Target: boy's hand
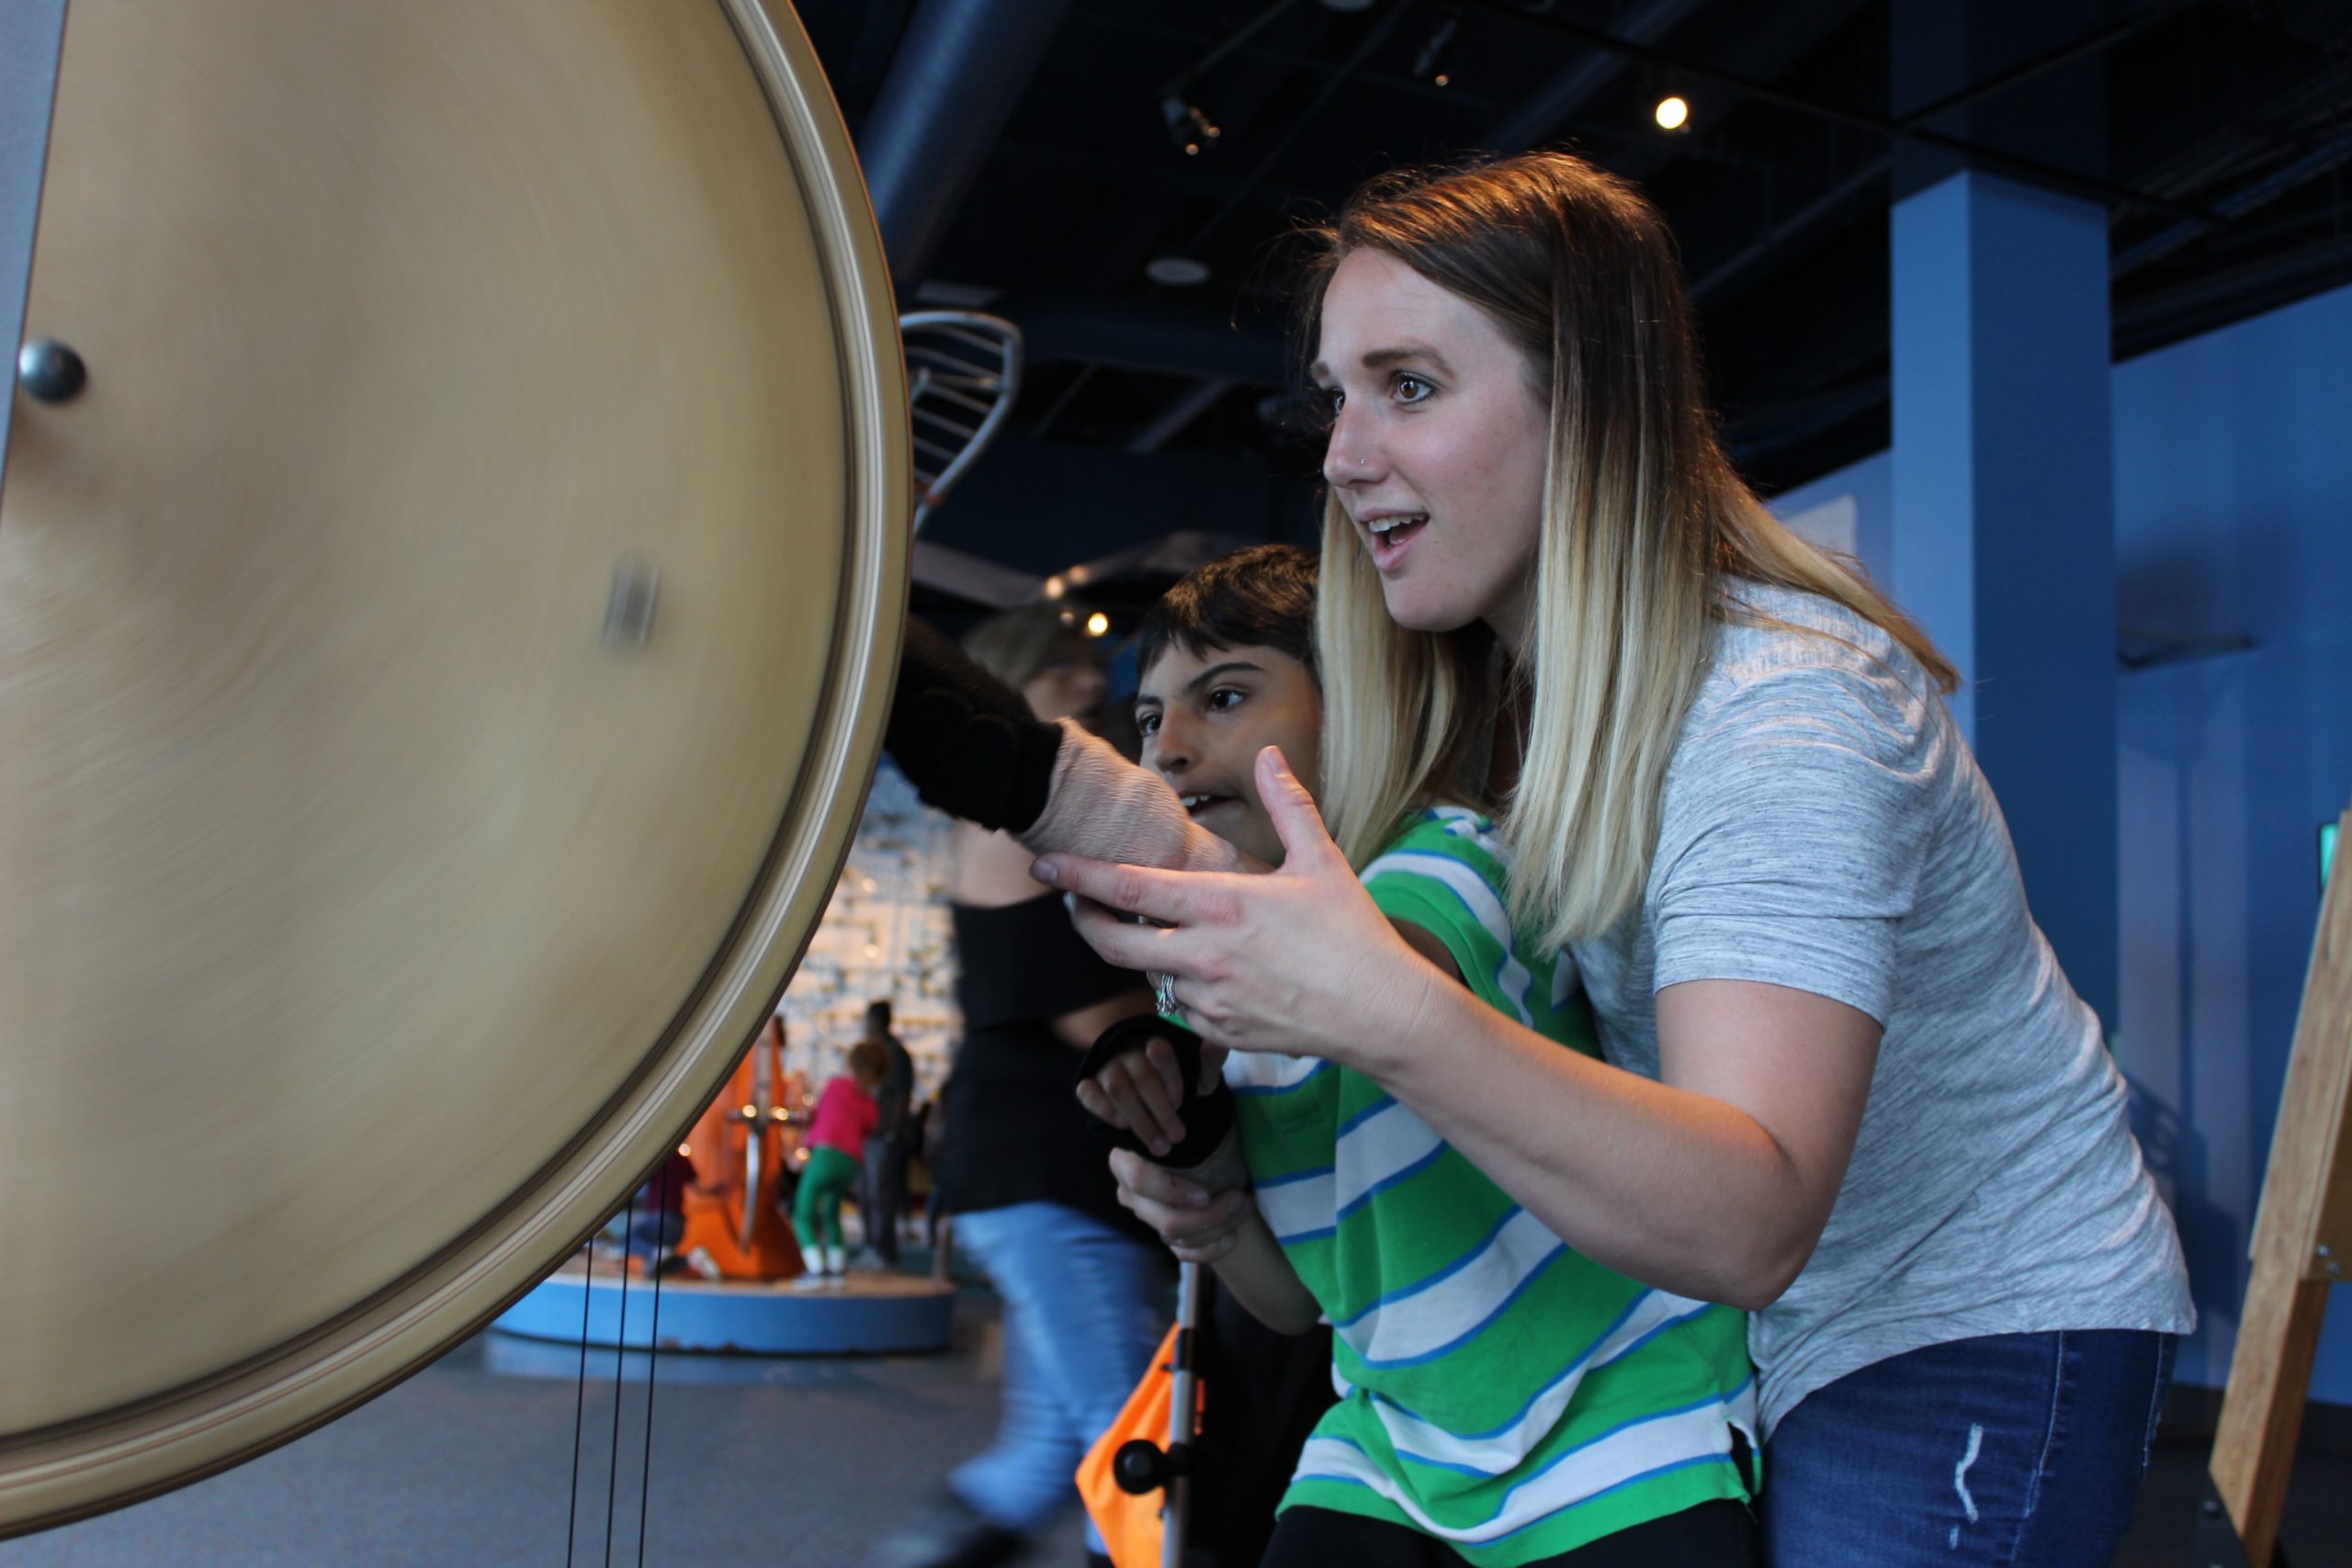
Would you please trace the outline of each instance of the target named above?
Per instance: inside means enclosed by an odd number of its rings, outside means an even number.
[[[1175,1052],[1164,1039],[1153,1038],[1142,1050],[1127,1052],[1080,1084],[1077,1092],[1082,1106],[1098,1119],[1137,1138],[1156,1155],[1164,1156],[1182,1141],[1186,1132],[1180,1110],[1186,1096]],[[1212,1045],[1204,1049],[1199,1092],[1211,1090],[1220,1075],[1225,1052]]]
[[[1254,1197],[1246,1185],[1227,1185],[1222,1190],[1157,1166],[1123,1149],[1112,1153],[1109,1163],[1118,1185],[1118,1201],[1157,1234],[1181,1261],[1212,1263],[1231,1249],[1243,1224],[1255,1212]],[[1220,1169],[1214,1174],[1227,1178],[1234,1173]]]

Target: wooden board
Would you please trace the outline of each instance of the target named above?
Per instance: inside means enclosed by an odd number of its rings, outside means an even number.
[[[2352,1157],[2345,1134],[2352,1117],[2352,881],[2339,868],[2325,889],[2255,1231],[2250,1278],[2211,1463],[2211,1479],[2252,1563],[2268,1563],[2272,1559],[2331,1284],[2343,1276],[2347,1201],[2352,1201]]]
[[[70,342],[90,368],[77,400],[17,406],[0,515],[0,1163],[17,1266],[0,1273],[0,1530],[51,1522],[187,1480],[305,1428],[407,1372],[528,1286],[616,1203],[720,1085],[820,917],[870,775],[905,595],[905,402],[886,274],[848,141],[795,18],[750,0],[74,1],[68,17],[27,329]]]

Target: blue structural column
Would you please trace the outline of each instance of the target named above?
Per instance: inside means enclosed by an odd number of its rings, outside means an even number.
[[[1962,671],[1966,682],[1952,705],[2007,815],[2034,915],[2075,987],[2112,1032],[2118,1018],[2117,687],[2108,219],[2100,206],[1965,169],[1900,200],[1893,211],[1893,589]]]

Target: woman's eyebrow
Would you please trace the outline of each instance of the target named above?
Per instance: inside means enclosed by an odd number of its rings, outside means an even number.
[[[1418,359],[1428,363],[1442,374],[1451,375],[1451,368],[1444,357],[1434,349],[1425,344],[1408,343],[1368,351],[1363,355],[1361,363],[1365,368],[1379,369]],[[1334,379],[1329,365],[1318,359],[1308,367],[1307,374],[1310,381],[1319,385]]]
[[[1363,357],[1363,363],[1366,368],[1384,368],[1401,363],[1416,360],[1425,361],[1442,373],[1451,374],[1450,367],[1441,354],[1426,344],[1408,343],[1368,351]]]

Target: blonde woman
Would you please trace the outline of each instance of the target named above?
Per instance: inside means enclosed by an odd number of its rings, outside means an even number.
[[[1204,875],[1049,855],[1038,877],[1096,902],[1080,929],[1108,961],[1164,975],[1189,1021],[1215,1044],[1326,1058],[1374,1078],[1579,1253],[1660,1290],[1748,1308],[1765,1434],[1767,1549],[1781,1564],[2106,1563],[2130,1517],[2175,1339],[2194,1323],[2177,1240],[2126,1123],[2122,1082],[2030,915],[1999,810],[1942,701],[1956,675],[1916,626],[1852,571],[1782,530],[1736,477],[1714,437],[1670,235],[1632,188],[1569,155],[1535,155],[1374,181],[1326,232],[1304,289],[1313,375],[1331,411],[1319,652],[1326,685],[1323,817],[1270,748],[1257,780],[1288,852],[1272,876]],[[1408,804],[1464,782],[1501,810],[1517,919],[1570,954],[1597,1015],[1605,1060],[1563,1051],[1453,986],[1393,932],[1352,871]],[[1128,1166],[1127,1205],[1193,1257],[1229,1244],[1252,1200]]]

